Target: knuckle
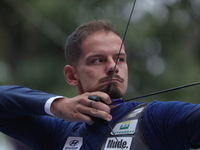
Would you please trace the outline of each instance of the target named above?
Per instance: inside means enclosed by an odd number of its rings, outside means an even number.
[[[110,113],[110,107],[100,102],[95,102],[95,108],[100,109],[98,110],[104,111],[108,113]]]
[[[102,106],[101,107],[102,103],[100,102],[95,102],[94,104],[97,109],[100,109]]]
[[[84,104],[84,100],[85,101],[87,100],[83,97],[79,97],[81,98],[78,98],[77,103],[80,104]]]
[[[105,120],[109,120],[110,116],[109,118],[110,115],[108,113],[104,112],[102,112],[102,118],[107,119]]]
[[[91,94],[89,92],[85,92],[84,94],[85,96],[89,96]]]
[[[81,112],[83,109],[81,105],[77,105],[76,108],[76,112]]]

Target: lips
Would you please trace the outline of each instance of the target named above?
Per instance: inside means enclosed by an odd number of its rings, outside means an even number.
[[[120,83],[124,82],[124,79],[119,76],[120,75],[116,75],[113,77],[110,76],[102,78],[99,80],[99,83],[106,82],[122,82]]]

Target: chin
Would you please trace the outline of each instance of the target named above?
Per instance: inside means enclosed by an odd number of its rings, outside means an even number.
[[[106,93],[111,97],[109,98],[114,99],[121,98],[123,95],[123,93],[119,88],[115,82],[113,82],[112,85],[108,86],[102,90],[101,91]]]

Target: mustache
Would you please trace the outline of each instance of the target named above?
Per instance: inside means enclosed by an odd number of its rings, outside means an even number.
[[[111,81],[111,79],[116,79],[120,82],[123,83],[124,81],[125,80],[118,75],[113,75],[115,76],[110,76],[104,77],[99,80],[99,83],[107,81]]]

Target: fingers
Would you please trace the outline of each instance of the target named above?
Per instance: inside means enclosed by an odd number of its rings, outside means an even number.
[[[106,93],[100,92],[93,92],[89,93],[85,93],[78,99],[80,100],[79,103],[80,104],[84,105],[86,107],[92,107],[98,109],[96,110],[104,111],[108,113],[110,113],[110,107],[107,105],[105,105],[108,104],[112,103],[111,102],[111,99],[110,98]],[[104,103],[91,100],[92,99],[88,99],[89,95],[90,96],[93,95],[97,96],[101,98],[101,100],[103,99],[104,101],[106,104],[104,104]],[[88,110],[87,113],[88,115]]]
[[[110,113],[110,107],[107,105],[101,102],[98,102],[91,100],[89,102],[89,107],[95,108],[95,109],[107,112],[108,113]]]
[[[100,102],[97,102],[89,100],[88,102],[87,107],[80,107],[78,111],[81,113],[91,116],[98,117],[96,118],[101,118],[105,120],[109,121],[113,118],[112,117],[109,113],[110,113],[110,107]],[[92,107],[88,107],[88,103],[90,106],[92,103]]]
[[[90,100],[88,104],[88,107],[94,107],[92,105],[93,101],[94,100]]]
[[[71,98],[63,98],[55,100],[51,105],[51,112],[58,117],[70,122],[82,121],[87,123],[88,124],[92,124],[94,123],[90,116],[92,116],[103,119],[109,121],[113,118],[112,117],[109,113],[110,113],[110,108],[107,104],[111,103],[110,97],[105,93],[101,92],[92,92],[90,93],[85,93],[81,95]],[[106,104],[99,102],[93,101],[89,99],[88,98],[89,95],[92,95],[100,97]]]
[[[91,114],[96,115],[98,114],[98,110],[94,108],[91,109]]]
[[[102,102],[102,98],[103,97],[106,102],[109,103],[110,103],[110,98],[107,94],[100,92],[95,92],[91,93],[88,93],[93,95],[89,95],[88,98],[89,99],[86,103],[86,107],[87,105],[88,107],[84,108],[83,107],[81,111],[80,109],[80,112],[85,113],[92,117],[93,121],[95,119],[95,123],[97,121],[98,123],[103,122],[104,122],[104,120],[109,121],[113,118],[112,117],[109,113],[110,113],[110,107],[104,103]],[[94,118],[97,118],[104,119],[101,121]],[[100,100],[101,100],[101,102],[99,102]],[[95,96],[96,95],[97,95],[99,96]],[[87,92],[86,94],[88,94]],[[102,97],[99,97],[101,96],[102,96]],[[89,109],[88,108],[89,106]]]
[[[106,104],[110,104],[112,102],[108,94],[107,94],[103,92],[92,92],[90,93],[84,93],[88,96],[96,96],[100,97],[101,101],[105,102]]]
[[[88,117],[90,116],[84,114],[80,114],[79,118],[80,116],[80,120],[79,121],[87,123],[87,124],[91,125],[95,122],[90,118],[92,117]]]

